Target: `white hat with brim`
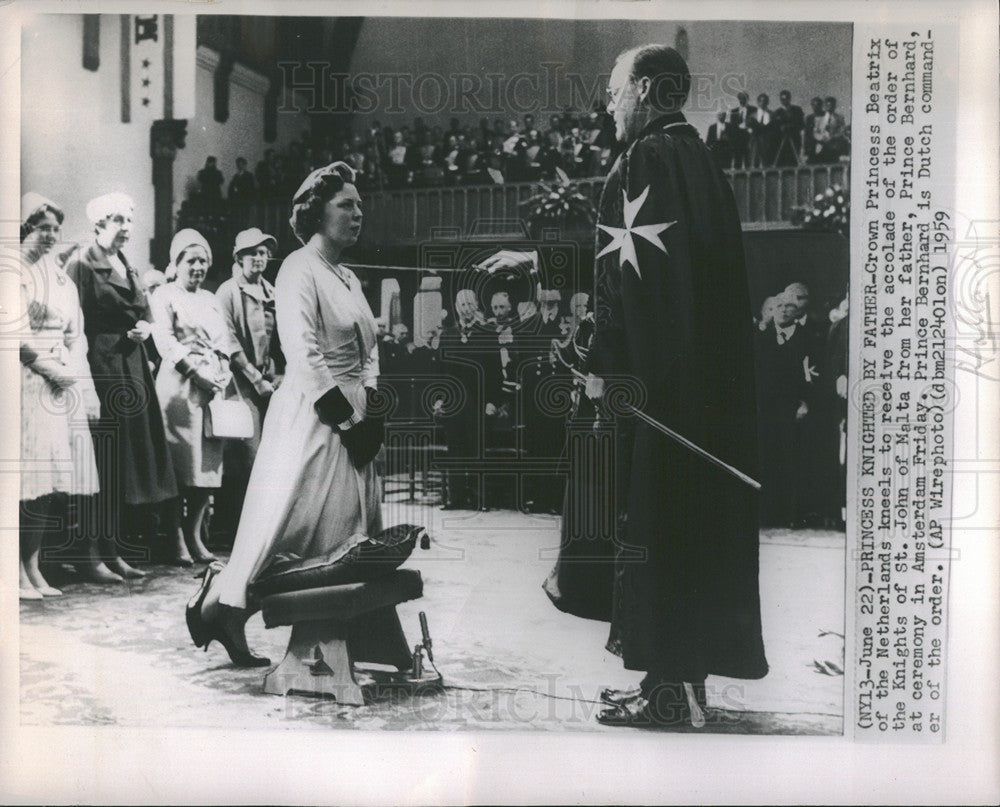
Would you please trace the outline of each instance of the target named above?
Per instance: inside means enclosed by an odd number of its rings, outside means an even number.
[[[236,236],[233,251],[233,258],[237,259],[240,253],[246,250],[254,249],[261,245],[266,245],[270,249],[272,253],[277,250],[277,240],[272,236],[263,232],[258,228],[254,227],[242,231]]]

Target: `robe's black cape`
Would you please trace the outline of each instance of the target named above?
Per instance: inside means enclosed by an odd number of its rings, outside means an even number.
[[[640,388],[633,402],[645,412],[741,471],[755,477],[758,463],[752,320],[741,230],[731,187],[698,135],[679,112],[654,119],[615,164],[606,181],[600,204],[598,225],[626,230],[623,190],[631,203],[647,193],[630,226],[670,224],[652,237],[661,247],[633,231],[634,263],[623,249],[609,249],[614,233],[598,227],[595,278],[596,332],[589,369],[607,380],[605,406],[624,412],[615,389]],[[757,680],[767,673],[761,633],[758,581],[758,492],[636,419],[618,417],[622,514],[614,574],[609,650],[620,654],[627,669],[659,672],[675,681],[699,681],[709,674]],[[645,554],[645,561],[633,560],[636,548]]]

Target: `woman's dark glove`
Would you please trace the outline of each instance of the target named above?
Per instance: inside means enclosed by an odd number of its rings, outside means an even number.
[[[373,460],[381,447],[383,427],[381,423],[366,419],[349,429],[338,431],[342,442],[353,465],[360,470]]]
[[[314,408],[321,422],[334,428],[354,417],[354,409],[338,387],[333,387],[322,395],[314,404]]]

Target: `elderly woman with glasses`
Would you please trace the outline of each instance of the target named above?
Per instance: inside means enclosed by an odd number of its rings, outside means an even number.
[[[291,225],[303,246],[284,259],[275,284],[276,321],[287,363],[284,381],[271,398],[229,565],[216,574],[210,565],[199,591],[188,606],[187,619],[193,642],[200,647],[218,639],[237,666],[266,666],[270,661],[253,655],[248,649],[243,626],[254,609],[247,601],[247,587],[275,554],[308,558],[344,554],[381,530],[380,494],[374,459],[382,440],[382,422],[373,416],[378,370],[375,321],[357,276],[340,262],[344,251],[358,241],[362,220],[361,203],[352,169],[342,162],[312,171],[294,195]]]
[[[121,193],[111,193],[89,201],[85,213],[95,228],[95,241],[69,257],[65,270],[77,286],[89,348],[88,358],[101,408],[101,420],[93,428],[102,499],[92,519],[108,568],[125,578],[145,576],[119,557],[119,543],[125,532],[134,535],[148,531],[156,521],[156,510],[177,497],[177,488],[146,345],[152,331],[152,317],[143,282],[121,251],[130,238],[134,204],[131,198]]]

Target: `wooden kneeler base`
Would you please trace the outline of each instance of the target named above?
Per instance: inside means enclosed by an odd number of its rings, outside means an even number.
[[[329,696],[346,705],[364,705],[365,701],[363,690],[354,677],[347,642],[347,625],[339,620],[305,622],[294,625],[286,653],[281,663],[266,675],[264,681],[264,693],[283,695],[291,693]]]
[[[265,676],[264,693],[283,695],[293,693],[333,697],[340,703],[351,705],[364,705],[365,692],[354,676],[353,662],[362,662],[391,665],[402,671],[411,668],[412,659],[395,607],[387,607],[364,614],[349,621],[331,619],[299,622],[294,625],[287,650],[282,662]]]
[[[262,609],[266,626],[292,623],[290,642],[283,660],[264,677],[264,693],[281,695],[293,693],[332,697],[346,705],[365,705],[367,692],[354,676],[354,662],[396,666],[399,671],[410,670],[412,658],[395,606],[399,602],[420,597],[422,590],[418,572],[398,572],[369,584],[354,584],[273,596],[262,601]],[[340,614],[339,618],[313,618],[317,614]]]

